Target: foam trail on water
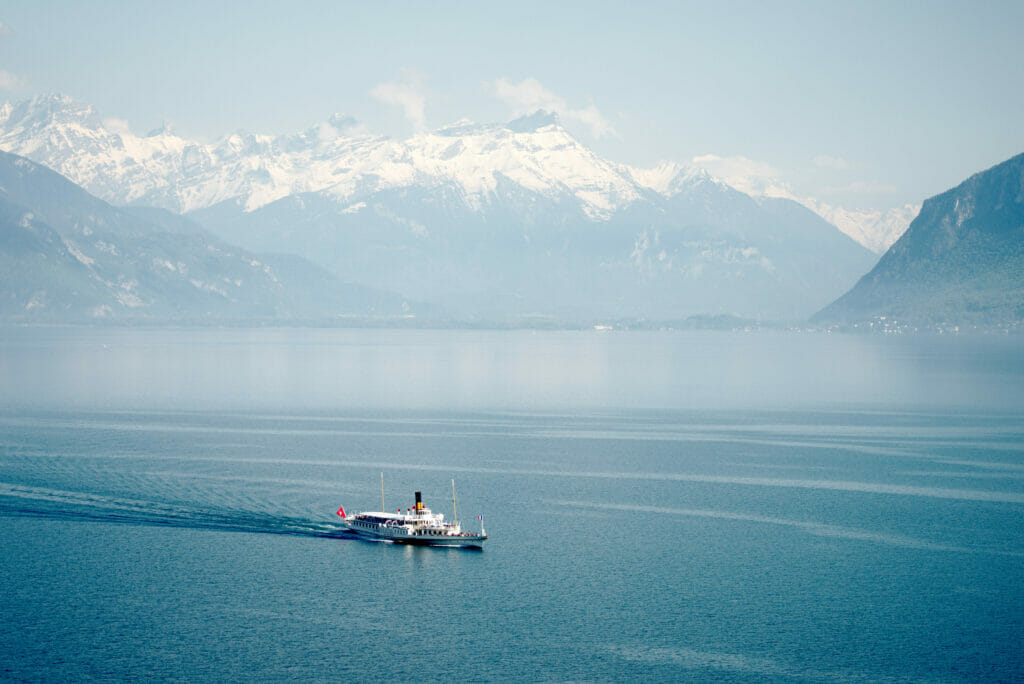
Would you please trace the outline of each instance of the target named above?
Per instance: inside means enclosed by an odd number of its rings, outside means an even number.
[[[336,538],[347,538],[352,535],[338,523],[319,522],[305,518],[226,507],[216,508],[174,504],[83,492],[79,492],[5,483],[0,483],[0,516],[19,516],[69,520],[85,520],[199,529]]]
[[[810,521],[804,521],[723,511],[702,509],[689,509],[641,505],[602,503],[583,501],[544,501],[549,505],[646,513],[750,522],[796,528],[813,535],[864,541],[890,546],[943,552],[980,553],[1014,557],[1024,557],[1024,553],[997,549],[974,548],[936,543],[903,535],[873,532],[866,530]]]
[[[771,487],[837,491],[1011,504],[1024,504],[1024,493],[1015,491],[969,489],[844,480],[793,478],[778,478],[682,473],[614,471],[581,471],[540,469],[498,468],[482,466],[463,466],[451,464],[434,464],[376,461],[313,459],[288,459],[288,465],[321,466],[339,468],[384,468],[397,471],[411,471],[552,477],[701,483],[761,487]],[[179,462],[239,463],[248,465],[259,464],[280,465],[281,459],[271,457],[185,456],[159,456],[139,455],[150,460],[172,460]]]
[[[650,664],[673,665],[690,672],[724,672],[749,676],[753,679],[863,683],[906,682],[905,678],[888,676],[875,672],[860,672],[848,670],[825,670],[796,665],[779,659],[753,656],[748,654],[696,649],[683,646],[667,648],[633,644],[609,645],[605,648],[614,655],[628,661]],[[710,675],[710,679],[718,678]]]

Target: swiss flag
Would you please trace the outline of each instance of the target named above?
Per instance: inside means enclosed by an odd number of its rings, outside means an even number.
[[[342,517],[342,518],[346,518],[346,515],[343,507],[340,507],[336,513],[338,515]]]

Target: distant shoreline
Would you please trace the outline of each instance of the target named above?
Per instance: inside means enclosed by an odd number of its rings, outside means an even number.
[[[883,317],[870,320],[825,325],[794,321],[759,321],[724,315],[697,315],[681,319],[666,320],[596,319],[559,319],[541,316],[532,317],[477,319],[470,318],[380,317],[351,316],[328,319],[192,319],[148,318],[53,321],[0,318],[0,329],[15,328],[173,329],[179,328],[222,329],[302,329],[458,330],[522,331],[593,331],[597,332],[708,331],[746,333],[766,331],[823,334],[891,335],[1024,335],[1024,325],[1018,322],[1002,325],[970,325],[951,323],[913,324]]]

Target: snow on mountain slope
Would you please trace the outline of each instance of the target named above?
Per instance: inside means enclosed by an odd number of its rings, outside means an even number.
[[[870,267],[871,255],[829,225],[786,205],[763,205],[704,170],[667,163],[647,170],[606,161],[571,136],[552,114],[540,112],[503,124],[484,125],[462,122],[400,141],[370,135],[340,115],[296,135],[271,136],[237,133],[211,144],[189,141],[164,128],[146,136],[135,136],[122,121],[103,121],[92,108],[62,96],[50,96],[0,108],[0,146],[51,167],[112,204],[160,207],[192,216],[219,237],[251,251],[298,254],[349,280],[442,304],[467,315],[564,315],[574,317],[671,317],[710,312],[791,320],[816,310],[843,291]]]
[[[103,121],[92,107],[62,95],[42,96],[0,108],[0,149],[43,163],[109,202],[120,204],[150,204],[183,213],[237,198],[247,212],[289,195],[324,190],[341,200],[360,192],[415,185],[451,183],[461,187],[469,203],[479,207],[496,188],[499,173],[527,189],[547,195],[571,194],[591,218],[600,219],[640,198],[644,189],[628,168],[603,160],[562,129],[554,115],[540,113],[502,125],[479,126],[462,123],[400,142],[361,133],[352,120],[337,116],[295,136],[272,136],[236,133],[210,145],[184,139],[164,129],[147,136],[134,135],[121,121]]]
[[[754,197],[787,199],[800,203],[835,226],[842,232],[876,254],[883,254],[892,244],[896,242],[919,212],[921,204],[909,204],[884,211],[876,210],[850,209],[834,206],[797,192],[787,183],[778,178],[763,176],[729,177],[728,182]]]
[[[428,178],[446,180],[459,186],[476,202],[483,203],[497,189],[499,173],[526,189],[547,196],[569,194],[577,198],[587,215],[595,219],[604,219],[617,209],[639,199],[641,194],[635,182],[619,166],[602,159],[580,143],[561,127],[553,115],[533,115],[503,125],[450,127],[430,134],[416,136],[404,142],[405,154],[393,162],[393,169],[408,167],[407,178],[417,173]]]
[[[165,129],[144,137],[133,134],[123,122],[101,120],[94,108],[62,95],[50,95],[0,107],[0,149],[27,157],[50,167],[106,201],[117,204],[146,204],[163,207],[181,213],[240,196],[248,210],[292,194],[321,189],[339,181],[335,173],[385,143],[384,139],[363,135],[346,135],[353,122],[338,116],[299,135],[277,137],[239,133],[228,136],[212,145],[186,140]]]
[[[882,254],[901,237],[920,210],[921,204],[908,204],[885,211],[850,210],[804,199],[801,203],[814,211],[861,244],[877,254]]]
[[[624,170],[636,184],[653,191],[665,197],[671,197],[683,193],[693,193],[697,188],[713,186],[720,189],[736,190],[723,180],[714,176],[705,169],[697,167],[687,167],[674,162],[662,162],[649,169],[635,167],[623,166]]]
[[[321,191],[343,203],[368,193],[395,188],[455,186],[468,209],[479,210],[491,202],[502,178],[547,198],[571,198],[589,219],[602,222],[653,193],[667,198],[713,184],[730,187],[704,170],[666,161],[648,170],[606,161],[576,140],[559,123],[556,116],[542,111],[505,124],[479,125],[464,121],[401,141],[368,134],[350,118],[337,115],[298,134],[276,136],[236,133],[210,144],[185,139],[164,128],[142,137],[133,133],[123,121],[103,120],[91,106],[63,95],[47,95],[0,107],[0,149],[27,157],[53,169],[110,203],[159,206],[183,214],[231,200],[247,213],[290,195]],[[739,187],[750,194],[791,198],[805,205],[860,243],[879,254],[896,240],[917,212],[911,205],[884,212],[849,211],[797,196],[783,183],[757,190]]]
[[[256,255],[218,240],[182,217],[156,209],[120,209],[103,202],[56,173],[21,157],[0,152],[0,320],[90,321],[102,318],[160,321],[180,320],[297,319],[335,320],[345,316],[404,315],[410,307],[400,296],[348,283],[301,258],[283,255]]]
[[[653,168],[647,169],[632,167],[625,167],[631,178],[639,185],[650,189],[662,195],[668,196],[672,194],[672,183],[682,173],[686,171],[685,167],[675,162],[663,161]]]

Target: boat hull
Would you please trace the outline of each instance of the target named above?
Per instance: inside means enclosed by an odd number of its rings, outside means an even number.
[[[349,531],[365,539],[384,540],[404,544],[427,546],[465,547],[475,547],[482,548],[482,544],[488,537],[484,535],[463,534],[447,535],[415,534],[404,528],[380,526],[371,528],[360,527],[350,523],[346,525]]]
[[[432,538],[414,537],[403,540],[395,540],[395,543],[401,543],[413,545],[473,548],[482,548],[483,542],[488,537],[473,536],[468,537],[440,537]]]

